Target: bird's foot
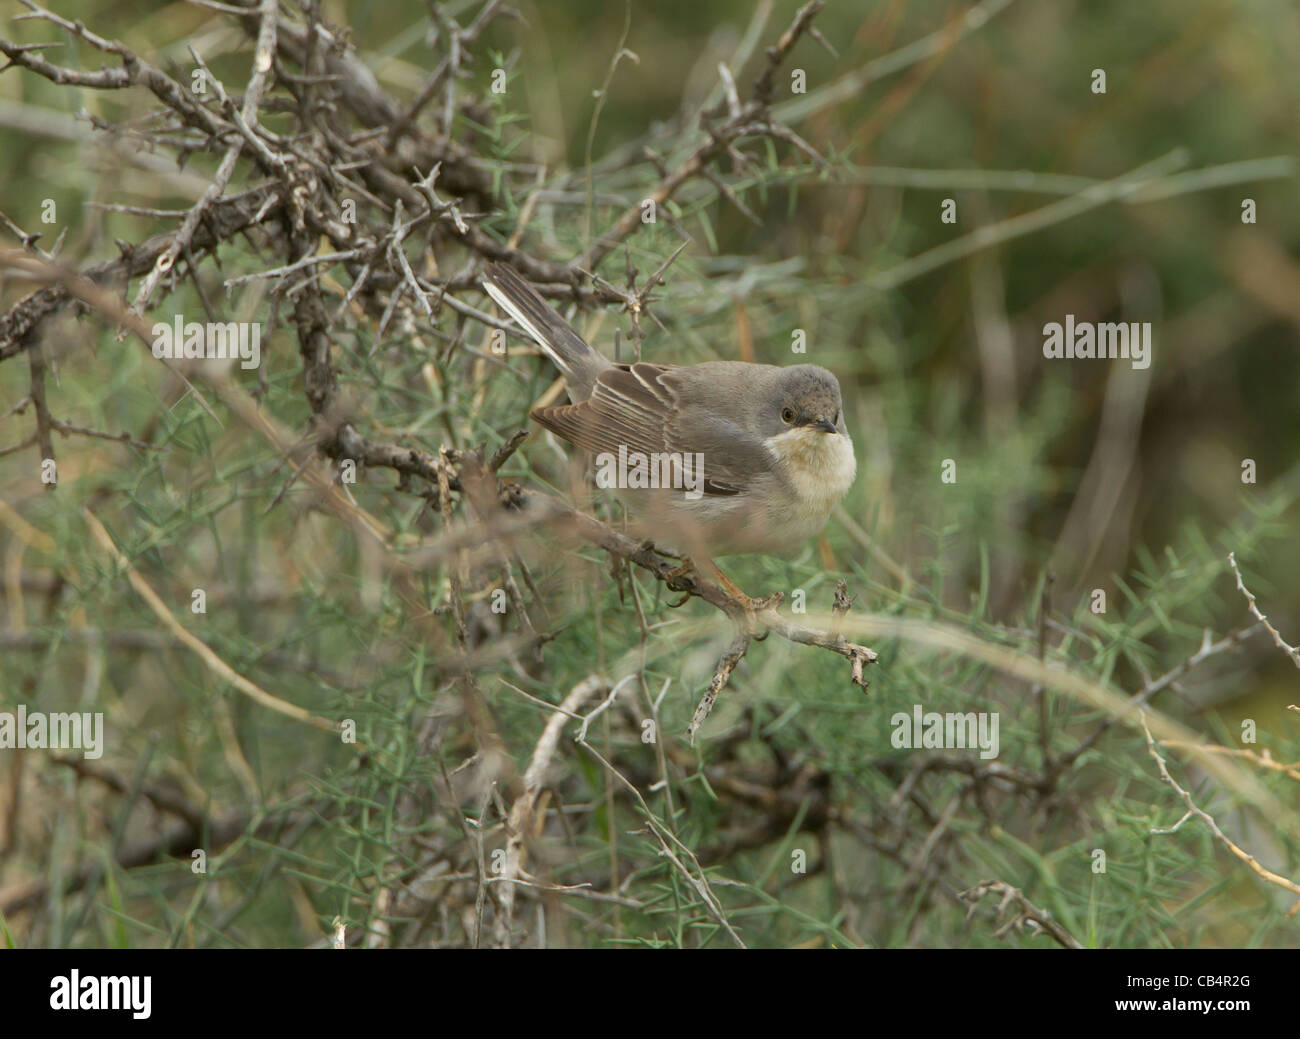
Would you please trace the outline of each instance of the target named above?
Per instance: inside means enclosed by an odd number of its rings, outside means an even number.
[[[758,613],[777,606],[784,600],[783,592],[777,592],[765,597],[752,597],[745,593],[713,563],[709,560],[708,575],[717,581],[733,603],[746,618],[751,632],[759,627],[753,620]],[[690,592],[679,579],[689,575],[705,576],[690,558],[683,558],[682,564],[668,572],[664,578],[666,586],[671,590],[686,593],[680,601],[667,604],[674,608],[681,606],[690,598]],[[760,640],[766,637],[765,633],[756,637]]]
[[[744,592],[714,563],[711,568],[719,583],[741,609],[746,617],[748,626],[752,632],[758,629],[754,619],[758,613],[777,606],[783,601],[784,596],[782,592],[777,592],[765,597],[752,597]],[[762,635],[756,636],[759,640],[766,637],[766,631]]]
[[[688,601],[691,596],[690,591],[682,585],[680,579],[691,574],[697,573],[694,563],[688,558],[683,558],[683,562],[666,574],[664,578],[666,586],[673,591],[684,592],[683,597],[676,602],[670,602],[666,604],[671,608],[678,608]]]

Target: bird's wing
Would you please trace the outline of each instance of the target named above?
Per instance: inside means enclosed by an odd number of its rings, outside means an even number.
[[[615,365],[599,373],[590,399],[575,404],[538,409],[531,413],[535,420],[558,435],[593,454],[616,453],[622,444],[630,452],[702,455],[705,494],[733,495],[746,491],[756,478],[771,470],[776,461],[764,443],[731,422],[694,404],[683,403],[677,388],[685,370],[677,367],[640,362],[629,365]]]

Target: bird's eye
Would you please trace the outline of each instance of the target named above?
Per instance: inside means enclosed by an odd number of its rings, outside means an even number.
[[[782,409],[781,417],[784,422],[788,424],[793,422],[795,417],[793,409],[787,407]]]

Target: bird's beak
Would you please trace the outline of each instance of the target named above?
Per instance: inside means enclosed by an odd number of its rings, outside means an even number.
[[[828,420],[823,418],[814,421],[810,423],[811,427],[827,433],[838,433],[837,427]]]

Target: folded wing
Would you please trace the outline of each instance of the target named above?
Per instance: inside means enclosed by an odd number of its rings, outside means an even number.
[[[770,471],[774,462],[766,445],[731,422],[692,403],[684,403],[677,391],[680,368],[642,362],[612,366],[598,375],[590,398],[575,404],[536,409],[531,417],[561,437],[594,454],[617,453],[621,444],[630,452],[703,456],[704,494],[733,495],[746,491],[757,477]]]

